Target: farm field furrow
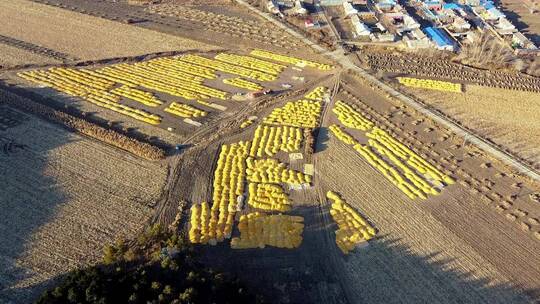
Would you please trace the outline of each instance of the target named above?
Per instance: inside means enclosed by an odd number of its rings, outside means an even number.
[[[447,227],[420,204],[413,203],[381,177],[360,158],[352,148],[332,139],[328,144],[328,148],[319,157],[325,160],[320,163],[319,171],[324,187],[339,192],[347,201],[367,215],[383,237],[366,248],[344,261],[339,259],[335,263],[345,263],[337,269],[345,272],[343,281],[351,285],[346,288],[352,297],[356,297],[370,303],[379,302],[391,303],[403,301],[412,302],[434,301],[438,303],[452,303],[456,301],[502,303],[526,303],[527,299],[502,288],[499,294],[497,286],[503,286],[515,281],[477,251],[474,244],[463,243],[462,237],[447,228],[458,229],[451,226]],[[440,196],[429,200],[429,204],[440,208],[457,203],[445,193]],[[432,272],[430,264],[442,263],[447,272],[426,274]],[[505,249],[524,255],[518,248],[514,249],[510,244],[502,242]],[[470,223],[460,229],[475,229],[474,223]],[[482,279],[486,279],[491,287],[480,288],[483,284]],[[407,263],[410,255],[417,256],[414,263]],[[530,260],[534,261],[534,250],[527,252]],[[416,278],[410,281],[402,278],[408,274]],[[537,247],[534,240],[529,239],[527,244]],[[381,270],[376,267],[384,264],[388,265]],[[475,208],[472,201],[468,206]],[[403,249],[403,257],[398,256]],[[521,232],[512,232],[520,236]],[[529,282],[534,286],[537,282]],[[390,257],[391,253],[398,255]]]
[[[8,68],[16,66],[24,65],[43,64],[52,64],[59,63],[61,62],[52,58],[30,52],[30,51],[22,49],[10,45],[2,44],[0,41],[0,68]]]
[[[24,120],[17,126],[8,129],[0,134],[2,146],[11,143],[10,149],[0,152],[0,182],[4,187],[0,202],[4,211],[0,229],[4,238],[0,250],[0,285],[0,298],[21,302],[31,301],[58,275],[81,266],[96,263],[101,259],[101,247],[120,238],[131,237],[142,228],[153,212],[150,206],[159,195],[165,182],[166,172],[164,165],[147,161],[127,155],[121,151],[67,131],[28,115],[24,115]]]
[[[0,20],[11,20],[0,29],[0,34],[20,40],[35,44],[85,60],[92,60],[121,57],[133,56],[166,51],[199,50],[204,51],[218,49],[216,47],[185,38],[178,37],[103,19],[24,0],[0,1]]]

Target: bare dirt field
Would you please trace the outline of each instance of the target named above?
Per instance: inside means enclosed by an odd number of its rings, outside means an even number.
[[[23,65],[44,64],[50,64],[59,63],[59,61],[48,57],[35,54],[29,51],[20,49],[12,46],[6,45],[0,43],[0,69]]]
[[[177,37],[119,23],[100,18],[94,17],[24,0],[15,0],[0,2],[0,19],[11,21],[1,27],[0,34],[69,54],[81,60],[93,60],[107,58],[133,56],[166,51],[197,50],[208,51],[216,47],[185,38]]]
[[[498,144],[508,148],[515,153],[525,159],[533,162],[538,169],[540,165],[540,94],[468,85],[462,94],[419,89],[403,88],[407,93],[438,109],[459,121],[466,127],[476,131],[484,137],[489,139]]]
[[[31,116],[0,105],[0,115],[11,118],[10,124],[3,119],[3,129],[0,133],[0,173],[2,217],[0,224],[2,240],[0,247],[0,298],[8,302],[29,303],[49,284],[51,279],[78,267],[98,262],[101,257],[103,246],[120,238],[131,237],[143,227],[152,214],[152,207],[158,199],[165,183],[167,168],[166,164],[148,162],[96,141],[85,138]]]

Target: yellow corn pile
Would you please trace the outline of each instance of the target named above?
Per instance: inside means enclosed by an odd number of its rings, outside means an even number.
[[[353,137],[337,125],[333,125],[329,126],[329,130],[340,140],[346,144],[351,145],[355,145],[357,142]]]
[[[284,107],[274,109],[263,121],[263,123],[274,125],[290,126],[304,128],[315,128],[321,111],[321,105],[320,101],[304,100],[300,100],[298,101],[290,102],[286,103]]]
[[[428,176],[432,179],[445,184],[453,184],[455,181],[450,177],[444,174],[414,152],[383,130],[375,127],[372,131],[366,134],[370,138],[375,140],[401,159],[405,161],[408,165],[416,170],[420,173]]]
[[[312,91],[305,95],[305,98],[317,101],[323,101],[324,97],[329,95],[330,92],[328,88],[324,87],[320,86],[322,87],[317,87]]]
[[[204,111],[196,108],[190,105],[178,103],[176,102],[172,102],[168,107],[164,109],[164,111],[178,116],[188,118],[192,118],[203,117],[207,115],[207,112]]]
[[[145,105],[152,107],[156,107],[162,104],[163,102],[156,98],[152,93],[143,91],[124,85],[114,89],[110,91],[111,93],[131,99]]]
[[[273,184],[249,183],[248,190],[248,204],[252,207],[264,210],[286,212],[291,210],[291,204],[287,196],[284,192],[281,186]]]
[[[178,57],[178,59],[186,62],[209,68],[219,71],[231,74],[236,75],[255,80],[264,81],[273,81],[278,78],[274,75],[268,74],[263,72],[227,63],[217,60],[209,59],[201,56],[195,55],[185,55]]]
[[[277,54],[270,52],[262,50],[253,50],[250,55],[266,59],[273,60],[279,62],[295,65],[312,67],[320,70],[327,71],[334,68],[330,65],[324,64],[316,62],[288,56]]]
[[[254,120],[250,119],[246,119],[248,120],[243,121],[240,126],[240,128],[244,129],[245,128],[249,127],[250,126],[254,123]]]
[[[79,97],[93,104],[133,118],[140,121],[155,125],[161,123],[161,117],[151,113],[124,105],[118,103],[121,95],[110,92],[109,90],[115,83],[104,79],[100,79],[94,76],[78,70],[63,68],[54,68],[46,71],[31,71],[18,73],[18,76],[27,80],[43,85],[48,86],[56,90],[69,95]]]
[[[242,79],[243,78],[226,78],[228,79],[223,79],[223,83],[237,87],[242,88],[253,91],[259,91],[264,89],[265,88],[258,84],[257,83]]]
[[[372,238],[377,232],[366,219],[352,208],[334,192],[328,191],[326,197],[332,201],[330,212],[332,217],[338,226],[339,229],[335,232],[336,236],[336,243],[343,253],[347,254],[359,244]]]
[[[191,207],[190,212],[190,222],[189,239],[191,243],[196,243],[207,244],[211,239],[211,237],[215,238],[215,236],[211,236],[209,232],[209,227],[211,211],[207,202],[204,202],[200,204],[195,204]]]
[[[217,55],[216,54],[215,59],[228,63],[260,71],[269,74],[278,76],[287,67],[284,65],[278,64],[248,56],[237,55],[233,54],[221,53]]]
[[[370,130],[374,125],[374,123],[364,117],[350,106],[342,101],[337,101],[333,110],[333,111],[337,116],[340,122],[347,127],[364,131]]]
[[[301,145],[303,137],[303,133],[302,129],[293,127],[283,126],[275,126],[259,125],[256,129],[254,134],[253,143],[250,150],[250,156],[254,157],[273,156],[280,151],[289,152],[287,153],[298,151]]]
[[[240,232],[240,238],[235,237],[231,241],[231,248],[236,249],[259,248],[265,248],[265,246],[271,246],[281,248],[288,248],[290,249],[299,247],[302,242],[302,235],[304,226],[302,217],[298,216],[280,215],[269,215],[262,213],[255,212],[240,216],[238,227]]]
[[[462,93],[462,85],[458,83],[447,82],[428,79],[421,79],[405,77],[397,77],[399,83],[408,87],[420,88],[427,89],[442,91]]]
[[[227,93],[223,91],[202,84],[205,78],[200,76],[196,76],[190,73],[172,68],[167,68],[166,65],[171,66],[177,61],[183,62],[179,60],[168,60],[166,64],[163,62],[156,63],[155,61],[161,59],[151,60],[151,61],[132,64],[119,64],[95,70],[96,73],[115,79],[120,83],[134,85],[180,97],[190,100],[205,99],[212,97],[224,100],[227,99]]]
[[[214,173],[213,192],[213,204],[211,210],[211,214],[208,231],[210,240],[223,241],[224,238],[230,238],[235,213],[240,207],[244,191],[244,187],[246,168],[246,160],[250,143],[248,142],[240,142],[227,145],[222,145],[216,168]]]
[[[300,172],[286,168],[286,165],[275,159],[266,159],[256,160],[250,157],[246,159],[247,167],[246,173],[248,181],[258,183],[273,183],[271,184],[286,183],[292,185],[311,184],[311,177]]]
[[[419,197],[425,200],[426,196],[412,184],[407,180],[395,169],[391,166],[368,146],[359,144],[355,144],[353,148],[361,155],[362,155],[367,162],[376,169],[399,189],[406,194],[409,198],[414,199]]]
[[[376,127],[372,131],[367,133],[368,141],[369,146],[360,144],[349,134],[336,125],[329,126],[329,128],[336,138],[347,144],[352,146],[370,165],[376,169],[399,189],[411,199],[419,198],[426,199],[428,195],[438,195],[440,191],[431,184],[450,184],[454,183],[453,179],[445,175],[398,141],[393,138],[384,131]],[[382,157],[386,157],[390,162],[389,162]]]

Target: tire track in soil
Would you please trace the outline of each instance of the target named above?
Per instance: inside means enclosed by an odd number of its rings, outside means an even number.
[[[57,51],[44,47],[28,42],[16,39],[8,36],[0,35],[0,43],[4,44],[21,49],[43,56],[55,59],[59,61],[66,62],[74,62],[80,60],[77,57]]]

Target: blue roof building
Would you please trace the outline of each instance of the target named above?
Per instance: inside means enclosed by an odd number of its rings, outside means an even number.
[[[456,3],[446,3],[443,5],[443,9],[448,10],[457,10],[461,9],[461,5],[460,5]]]
[[[452,40],[445,32],[438,28],[430,27],[428,27],[424,29],[424,31],[429,38],[435,43],[438,49],[445,50],[449,50],[453,51],[454,49],[454,43]]]

